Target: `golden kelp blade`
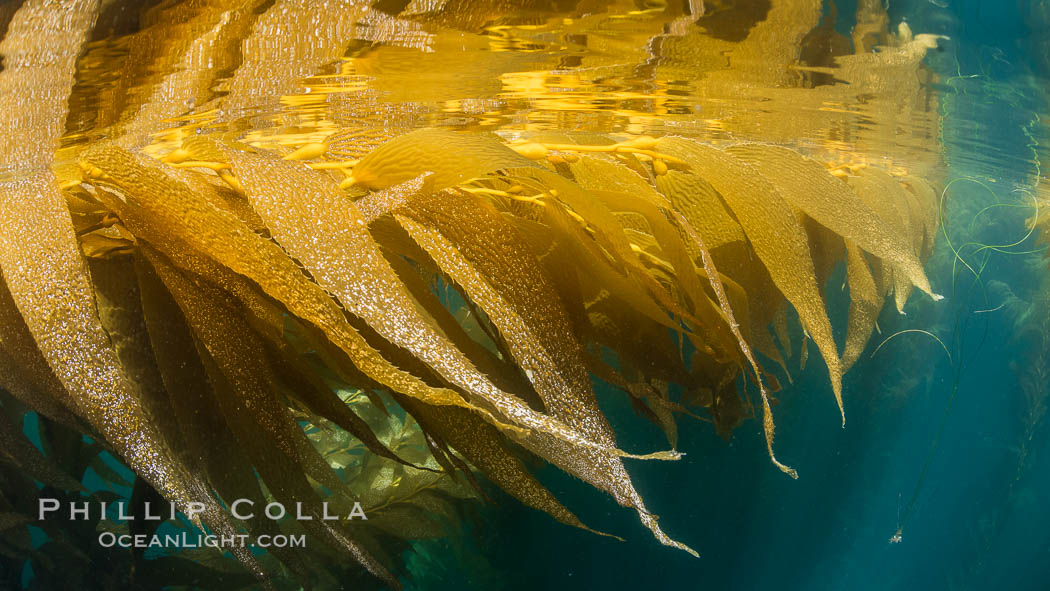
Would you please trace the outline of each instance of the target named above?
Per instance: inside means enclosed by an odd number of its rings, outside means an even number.
[[[846,269],[850,292],[851,303],[849,313],[849,323],[847,331],[847,337],[842,359],[844,371],[848,371],[860,356],[876,323],[882,302],[882,294],[878,293],[872,272],[862,253],[857,246],[847,240],[846,245],[847,252]]]
[[[919,197],[887,172],[873,167],[869,167],[857,172],[860,176],[874,181],[881,189],[881,197],[895,209],[896,218],[900,223],[900,230],[910,243],[912,251],[916,257],[920,256],[924,246],[928,216],[928,208],[919,203]],[[895,270],[894,275],[894,287],[895,302],[899,311],[903,311],[903,307],[914,286]]]
[[[901,205],[905,205],[899,192],[906,191],[891,177],[865,169],[845,178],[858,197],[862,200],[889,226],[899,235],[909,235],[911,221],[906,218],[911,212],[902,210]],[[898,271],[893,265],[880,262],[873,270],[879,292],[885,294],[893,291],[898,312],[903,312],[905,288],[911,286],[910,282],[902,280]]]
[[[498,211],[469,193],[450,190],[417,197],[399,219],[411,218],[441,233],[459,252],[465,265],[455,265],[439,251],[422,244],[475,304],[481,309],[500,332],[517,364],[536,389],[549,413],[577,429],[594,428],[608,429],[598,409],[581,356],[580,344],[572,333],[569,319],[554,288],[528,248],[517,236],[512,226]]]
[[[371,225],[375,220],[385,215],[396,212],[407,205],[410,198],[423,190],[425,181],[432,173],[427,172],[412,179],[379,191],[371,192],[354,202],[367,225]]]
[[[704,237],[708,249],[715,249],[726,244],[745,241],[745,235],[739,224],[734,220],[715,189],[702,177],[687,171],[671,170],[655,179],[657,188],[670,200],[674,209],[681,213],[693,228]]]
[[[519,441],[527,448],[569,472],[610,493],[621,505],[635,508],[641,520],[663,544],[681,549],[695,556],[696,552],[687,546],[670,538],[660,529],[655,516],[648,512],[642,500],[634,488],[619,456],[631,456],[617,450],[611,432],[600,424],[605,422],[601,416],[599,426],[588,420],[583,436],[560,442],[552,428],[539,428]],[[447,239],[438,232],[414,221],[405,216],[399,216],[399,222],[428,252],[448,272],[453,272],[457,282],[484,289],[491,290],[487,283],[470,276],[473,272],[470,265]],[[587,442],[586,446],[579,445],[580,440]],[[579,413],[581,409],[574,409],[572,414]],[[565,442],[576,444],[566,447]],[[597,444],[590,443],[593,437]]]
[[[575,221],[569,222],[569,233],[576,234],[576,239],[569,241],[573,248],[590,251],[579,254],[585,259],[600,261],[599,268],[608,281],[625,281],[630,287],[625,286],[624,297],[635,296],[630,300],[653,319],[672,329],[680,329],[680,325],[672,316],[688,319],[696,324],[700,324],[668,290],[655,279],[631,247],[622,225],[610,209],[598,199],[575,183],[553,172],[537,168],[511,170],[509,178],[518,183],[543,187],[546,193],[565,205]],[[593,240],[580,224],[581,221],[593,230]],[[558,209],[552,209],[550,215],[561,215]],[[608,273],[609,267],[613,268],[613,274]],[[610,265],[610,256],[614,259]]]
[[[515,220],[521,233],[534,236],[543,231],[550,233],[553,247],[551,258],[560,260],[566,269],[558,272],[559,264],[552,261],[547,267],[552,277],[569,276],[558,284],[564,289],[572,289],[571,294],[562,294],[567,303],[576,302],[577,306],[574,311],[577,316],[584,314],[585,306],[578,289],[566,286],[566,282],[576,281],[596,286],[615,294],[619,298],[629,303],[631,309],[662,326],[674,330],[681,330],[680,325],[676,325],[666,310],[660,305],[661,297],[653,292],[652,277],[646,273],[647,280],[634,273],[634,266],[629,263],[618,266],[619,261],[611,261],[607,253],[616,252],[616,248],[606,247],[611,241],[599,227],[592,237],[573,215],[572,211],[560,203],[555,203],[551,206],[544,207],[542,212],[544,225],[534,223],[522,228],[524,220]],[[570,273],[572,267],[578,267],[578,277],[575,271]]]
[[[66,103],[72,86],[77,56],[96,15],[98,0],[78,0],[61,4],[44,0],[27,0],[19,9],[8,25],[7,34],[0,43],[0,53],[3,57],[3,69],[0,73],[0,112],[5,114],[0,124],[7,142],[0,148],[0,174],[18,173],[24,176],[36,173],[41,168],[50,166],[62,132],[67,109]]]
[[[227,452],[240,446],[226,422],[188,326],[172,296],[140,251],[135,257],[136,272],[142,297],[142,306],[152,351],[170,397],[174,417],[186,445],[185,454],[196,468],[203,471],[209,483],[223,499],[250,499],[257,506],[265,503],[256,473],[244,454],[232,454]],[[310,570],[304,564],[304,558],[292,552],[273,549],[283,563],[299,576],[308,578]],[[273,534],[280,532],[275,523],[260,514],[244,523],[250,535]]]
[[[305,435],[271,391],[273,377],[266,363],[262,345],[230,302],[231,298],[214,287],[189,281],[149,247],[145,247],[144,252],[172,294],[209,356],[201,358],[209,366],[220,404],[228,423],[269,489],[282,503],[299,504],[314,518],[303,522],[305,528],[338,547],[344,547],[368,570],[394,588],[399,586],[397,579],[357,543],[323,523],[320,502],[307,480],[308,475],[335,492],[333,502],[345,494],[345,487],[306,439]]]
[[[572,334],[569,319],[554,289],[524,243],[517,238],[511,225],[494,209],[463,192],[447,191],[415,198],[405,214],[396,216],[403,226],[482,310],[499,330],[517,364],[521,367],[552,415],[596,441],[613,449],[615,441],[612,431],[598,407],[582,357],[580,344]],[[596,449],[578,450],[555,447],[539,438],[530,438],[522,443],[553,462],[610,493],[623,504],[645,510],[623,500],[639,498],[620,459]],[[662,542],[691,552],[689,548],[671,540],[651,521],[653,532]],[[426,230],[408,218],[424,221],[433,229]]]
[[[593,531],[588,528],[528,471],[522,461],[510,451],[497,429],[486,423],[478,416],[465,410],[425,405],[401,395],[398,402],[429,432],[438,435],[454,448],[502,489],[527,505],[544,512],[565,524]]]
[[[818,346],[827,364],[834,394],[845,422],[841,391],[841,366],[830,324],[816,280],[813,262],[805,232],[776,187],[745,162],[719,149],[681,138],[663,138],[657,144],[660,151],[676,155],[693,163],[694,168],[722,195],[742,226],[758,257],[764,264],[777,287],[796,309],[803,324]]]
[[[19,176],[0,184],[0,245],[0,270],[6,269],[5,285],[0,287],[0,314],[5,334],[0,339],[0,350],[7,374],[0,381],[38,411],[72,424],[82,408],[51,369],[58,360],[55,351],[46,351],[42,358],[32,332],[45,330],[37,321],[22,318],[18,308],[29,306],[34,316],[47,307],[44,301],[26,301],[25,294],[11,294],[11,289],[22,289],[29,274],[45,279],[50,274],[48,258],[29,254],[30,267],[19,267],[18,253],[28,250],[54,258],[67,266],[84,299],[71,305],[87,307],[72,314],[90,314],[93,307],[85,268],[80,260],[73,229],[53,175],[48,169],[60,136],[76,57],[97,9],[97,2],[76,2],[69,7],[47,6],[45,1],[26,2],[10,22],[7,34],[0,46],[5,68],[0,73],[0,108],[6,114],[0,127],[10,141],[0,151],[0,174]],[[46,243],[30,244],[40,232],[66,244],[56,252],[49,254]],[[19,363],[28,375],[18,376],[13,363]],[[66,280],[60,270],[54,278],[59,286]],[[26,104],[26,97],[42,97],[32,104]]]
[[[135,471],[184,510],[192,502],[207,503],[206,521],[218,531],[232,533],[221,510],[206,487],[179,464],[161,434],[145,412],[110,345],[110,340],[99,321],[91,286],[79,252],[63,199],[49,170],[26,179],[0,183],[0,264],[9,288],[43,354],[76,403],[80,412],[128,462]],[[254,565],[254,559],[247,555],[240,558]]]
[[[384,144],[363,158],[353,169],[352,176],[356,184],[371,189],[382,189],[407,181],[427,172],[433,173],[425,181],[425,190],[438,190],[452,186],[469,179],[482,176],[500,169],[534,166],[532,162],[509,148],[494,136],[457,133],[439,129],[425,128],[400,136]]]
[[[205,521],[219,533],[235,532],[206,486],[177,461],[162,435],[151,422],[127,380],[99,318],[88,274],[80,255],[72,222],[50,165],[55,145],[60,135],[76,57],[97,8],[96,2],[47,3],[30,0],[18,10],[0,47],[5,66],[0,75],[0,106],[7,115],[3,127],[4,135],[19,143],[9,145],[0,156],[0,170],[18,175],[14,179],[0,183],[0,268],[13,298],[45,358],[84,416],[146,481],[184,510],[192,502],[205,503]],[[258,564],[246,549],[234,552],[254,573],[261,575]],[[33,105],[17,104],[22,99],[35,96],[44,98]]]
[[[676,282],[690,304],[690,310],[697,320],[691,328],[702,336],[707,346],[713,347],[719,357],[735,358],[736,342],[727,329],[726,320],[719,315],[720,309],[704,292],[700,282],[698,270],[683,238],[683,230],[671,224],[667,216],[672,205],[668,197],[658,192],[637,173],[611,161],[589,156],[582,156],[569,165],[576,182],[582,187],[591,191],[594,198],[603,203],[613,212],[637,212],[645,221],[645,230],[673,269]],[[678,220],[680,226],[687,220],[683,218]]]
[[[900,268],[912,283],[936,299],[942,297],[933,293],[918,257],[906,240],[913,237],[903,237],[896,233],[849,189],[848,185],[830,174],[824,166],[788,148],[762,144],[741,144],[727,148],[728,152],[749,163],[768,179],[776,184],[781,193],[788,202],[843,238],[854,241],[861,249]]]
[[[185,459],[178,455],[186,446],[175,419],[171,398],[166,390],[153,352],[143,314],[142,297],[131,256],[106,259],[87,259],[89,272],[94,287],[95,299],[102,325],[109,337],[120,365],[136,398],[141,404],[147,416],[151,417],[160,434],[180,460]]]
[[[918,209],[923,212],[923,223],[924,233],[922,246],[919,256],[921,261],[927,260],[932,253],[939,225],[940,205],[939,195],[927,181],[914,175],[906,175],[899,180],[916,196]]]
[[[14,301],[2,276],[0,276],[0,325],[3,329],[0,339],[0,385],[23,403],[36,411],[71,427],[78,424],[78,407],[40,352],[36,343]]]
[[[162,165],[150,159],[133,155],[111,144],[95,147],[84,155],[86,163],[98,170],[100,176],[92,181],[119,188],[124,197],[104,198],[107,206],[114,209],[133,233],[144,238],[179,264],[197,272],[216,263],[253,280],[265,293],[286,306],[290,312],[320,329],[369,377],[400,392],[410,393],[431,404],[446,404],[475,408],[451,390],[430,387],[418,378],[391,365],[346,322],[343,312],[323,289],[303,275],[299,267],[275,244],[255,234],[230,212],[219,209],[166,173]]]
[[[426,321],[369,234],[365,220],[352,204],[346,203],[331,179],[298,163],[228,151],[249,197],[267,221],[277,240],[309,269],[318,283],[338,298],[348,311],[364,320],[382,336],[425,362],[446,380],[470,394],[474,405],[494,410],[508,422],[530,429],[550,433],[570,444],[605,449],[609,443],[592,440],[556,419],[536,413],[520,399],[499,390]]]
[[[718,361],[731,362],[738,360],[736,342],[728,326],[728,319],[721,314],[724,310],[707,296],[700,282],[701,276],[683,239],[688,233],[684,217],[676,219],[677,225],[670,223],[667,216],[674,217],[673,213],[666,205],[640,201],[631,194],[607,191],[594,191],[594,196],[613,209],[621,211],[629,208],[641,214],[645,220],[662,255],[666,256],[674,272],[674,277],[682,296],[690,303],[695,320],[687,318],[683,319],[691,323],[692,331],[686,335],[698,345],[710,347]]]
[[[230,296],[203,282],[193,282],[177,273],[150,247],[144,246],[143,251],[180,305],[200,344],[208,353],[235,397],[227,421],[231,426],[241,421],[250,422],[254,437],[246,438],[242,445],[248,447],[261,440],[274,441],[276,453],[283,455],[283,462],[295,468],[292,472],[303,472],[324,486],[337,491],[342,487],[340,482],[310,444],[302,431],[273,392],[275,377],[269,366],[262,341],[235,307]],[[278,456],[269,461],[278,461]]]

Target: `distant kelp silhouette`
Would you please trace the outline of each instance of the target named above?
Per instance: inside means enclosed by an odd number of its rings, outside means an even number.
[[[14,16],[2,46],[3,129],[14,142],[0,152],[6,180],[0,181],[0,385],[14,397],[4,413],[16,425],[28,407],[67,431],[92,433],[135,471],[140,495],[152,489],[181,508],[206,503],[200,524],[217,533],[268,533],[279,526],[264,521],[234,522],[219,501],[241,498],[301,506],[313,519],[280,526],[311,534],[311,552],[281,551],[261,559],[239,548],[236,557],[260,578],[280,562],[300,580],[348,555],[386,585],[398,586],[396,553],[405,540],[439,534],[442,519],[455,520],[457,500],[477,493],[476,470],[511,495],[569,525],[589,529],[527,470],[522,448],[632,507],[661,543],[696,553],[666,535],[635,489],[622,458],[676,460],[677,416],[705,409],[721,435],[755,413],[745,384],[757,388],[770,458],[781,470],[797,474],[775,458],[771,393],[780,387],[759,354],[784,366],[779,346],[790,352],[785,308],[792,307],[824,359],[844,422],[841,374],[858,360],[888,293],[900,309],[914,286],[935,297],[922,268],[937,231],[937,194],[925,180],[862,163],[829,163],[789,147],[753,142],[714,144],[676,136],[528,133],[509,141],[499,135],[432,128],[373,131],[349,128],[281,150],[252,146],[227,133],[191,135],[177,146],[148,144],[151,135],[185,108],[169,94],[196,97],[215,73],[179,67],[111,125],[112,135],[74,146],[75,164],[51,169],[81,46],[97,7],[90,2],[57,5],[28,1]],[[218,122],[260,100],[279,99],[302,77],[341,54],[336,33],[284,56],[267,41],[272,19],[289,27],[312,28],[308,7],[290,2],[258,16],[248,4],[228,11],[218,34],[205,35],[217,15],[203,10],[186,22],[196,52],[222,54],[253,26]],[[630,451],[617,440],[593,393],[592,375],[626,392],[635,410],[664,430],[672,451]],[[26,453],[9,458],[23,470],[58,488],[73,488],[84,466],[58,452],[39,457]],[[825,307],[827,278],[845,260],[851,303],[845,350],[840,356]],[[322,501],[344,508],[362,501],[368,522],[323,521]],[[337,31],[367,17],[393,22],[361,7],[360,14],[326,17]],[[924,46],[908,39],[904,68],[914,68]],[[263,71],[280,59],[297,64],[290,74]],[[5,499],[0,509],[13,515],[33,510]],[[417,26],[397,20],[402,34]],[[30,110],[18,100],[38,96]]]

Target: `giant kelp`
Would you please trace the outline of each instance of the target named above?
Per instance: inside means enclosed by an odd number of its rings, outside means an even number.
[[[86,431],[135,470],[138,489],[177,503],[208,502],[202,524],[214,531],[264,533],[277,527],[264,521],[231,522],[217,500],[270,498],[320,516],[322,499],[343,509],[358,501],[375,517],[361,523],[313,520],[294,523],[320,544],[307,555],[286,551],[260,559],[243,550],[236,557],[259,577],[280,562],[300,579],[346,555],[388,586],[397,586],[395,552],[404,540],[442,533],[439,522],[479,488],[475,470],[517,499],[571,526],[589,529],[529,472],[525,458],[535,456],[613,496],[667,545],[696,553],[665,533],[634,487],[624,460],[676,460],[677,418],[706,411],[721,434],[756,413],[750,395],[757,394],[770,458],[785,473],[798,474],[774,456],[773,396],[781,380],[769,366],[812,339],[825,362],[836,401],[845,421],[842,375],[862,352],[887,294],[901,307],[914,286],[936,297],[921,267],[936,234],[937,206],[924,161],[911,169],[829,160],[823,150],[773,144],[745,134],[746,141],[632,133],[502,132],[377,124],[375,97],[362,89],[355,104],[330,107],[331,120],[301,132],[266,138],[246,126],[245,112],[287,97],[299,80],[339,57],[351,37],[427,49],[428,25],[473,30],[479,15],[450,2],[428,10],[413,3],[397,17],[386,6],[335,2],[322,11],[297,2],[157,5],[145,15],[181,43],[156,45],[143,31],[127,39],[121,81],[148,78],[146,88],[70,116],[68,126],[105,125],[99,137],[73,136],[55,156],[68,101],[90,91],[73,85],[77,58],[97,7],[92,1],[50,5],[30,0],[14,15],[3,45],[4,131],[26,141],[4,147],[0,188],[0,369],[0,385],[14,397],[4,407],[16,422],[24,405],[60,428]],[[665,431],[671,451],[639,450],[617,439],[594,394],[593,375],[623,391],[637,412]],[[745,58],[782,40],[754,22],[757,33],[734,40],[660,36],[652,51],[674,57],[709,52],[704,43],[733,44]],[[826,308],[828,277],[844,260],[852,302],[845,351],[840,353]],[[882,35],[896,47],[848,71],[914,70],[931,40]],[[81,466],[46,461],[28,452],[9,458],[35,477],[68,489]],[[773,72],[779,53],[733,82],[809,94]],[[166,120],[199,103],[209,119],[196,133],[166,130]],[[818,14],[819,2],[794,13],[786,1],[772,14],[802,28]],[[875,96],[910,104],[897,85],[868,81]],[[786,308],[793,308],[806,336],[792,345]],[[88,44],[78,71],[97,67],[101,49]],[[220,69],[233,69],[224,93],[212,93]],[[283,47],[275,40],[291,31],[309,37]],[[711,79],[713,90],[735,79],[724,71]],[[36,97],[39,109],[19,108],[26,96]],[[666,7],[667,19],[689,18]]]

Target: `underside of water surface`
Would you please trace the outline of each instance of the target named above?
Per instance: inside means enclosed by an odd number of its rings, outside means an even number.
[[[1050,273],[1044,251],[1050,204],[1050,2],[954,0],[0,0],[0,589],[416,589],[999,589],[1038,590],[1050,587],[1050,425]]]

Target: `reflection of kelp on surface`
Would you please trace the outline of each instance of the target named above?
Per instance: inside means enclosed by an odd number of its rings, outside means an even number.
[[[936,193],[924,179],[929,161],[869,163],[878,154],[825,154],[867,136],[827,136],[824,115],[798,121],[792,130],[726,111],[718,139],[780,140],[793,136],[813,153],[764,143],[711,144],[681,137],[563,133],[525,128],[501,135],[426,128],[406,133],[423,107],[382,103],[366,88],[331,103],[298,92],[301,79],[329,66],[354,38],[413,48],[434,48],[426,10],[320,10],[289,0],[258,13],[254,2],[220,12],[205,3],[156,7],[146,14],[178,44],[159,44],[145,31],[123,39],[123,79],[136,93],[110,92],[74,83],[75,57],[89,26],[92,2],[56,8],[29,1],[15,16],[3,46],[6,67],[0,74],[8,137],[36,136],[2,152],[2,166],[16,175],[0,185],[0,268],[4,277],[1,385],[23,404],[57,423],[96,434],[139,475],[141,484],[180,505],[208,501],[202,523],[217,533],[268,527],[263,523],[233,524],[214,498],[274,499],[317,516],[321,499],[343,508],[359,500],[377,516],[366,523],[298,522],[318,545],[261,558],[242,551],[236,558],[258,575],[284,565],[297,579],[311,580],[347,555],[392,587],[403,541],[441,533],[422,516],[454,516],[454,500],[470,494],[474,470],[525,503],[575,527],[587,527],[530,474],[520,454],[526,450],[612,495],[666,544],[692,551],[665,535],[631,483],[623,457],[675,459],[677,452],[638,454],[617,441],[594,396],[592,374],[625,391],[637,412],[657,424],[675,446],[677,416],[706,409],[722,434],[755,413],[746,383],[757,391],[771,458],[774,426],[770,398],[779,381],[766,364],[792,349],[784,312],[789,303],[824,359],[841,409],[841,375],[861,354],[888,293],[900,309],[914,286],[933,295],[922,268],[937,230]],[[748,21],[746,36],[662,35],[640,57],[659,73],[730,52],[732,67],[709,72],[705,88],[716,94],[760,89],[781,103],[803,97],[820,105],[839,96],[836,84],[804,89],[785,46],[795,47],[819,17],[819,2],[775,2],[765,20]],[[903,72],[915,77],[928,42],[886,37],[896,48],[858,58],[842,75],[863,76],[870,104],[926,118],[921,86],[892,82]],[[852,299],[845,348],[840,355],[825,308],[827,279],[844,260]],[[307,105],[311,123],[280,134],[255,132],[251,121],[281,101]],[[74,14],[75,34],[33,40],[27,22],[55,23]],[[183,128],[165,132],[166,119],[203,112],[201,137]],[[113,47],[88,44],[79,72],[95,70]],[[57,173],[50,168],[69,96],[73,107]],[[472,31],[449,3],[435,22]],[[27,91],[47,89],[32,112],[17,102]],[[332,84],[354,81],[352,60],[341,65]],[[363,393],[349,402],[335,393],[349,384]],[[728,7],[699,26],[736,17]],[[56,456],[74,478],[84,471]],[[4,403],[17,425],[21,407]],[[62,60],[36,60],[56,50]]]

